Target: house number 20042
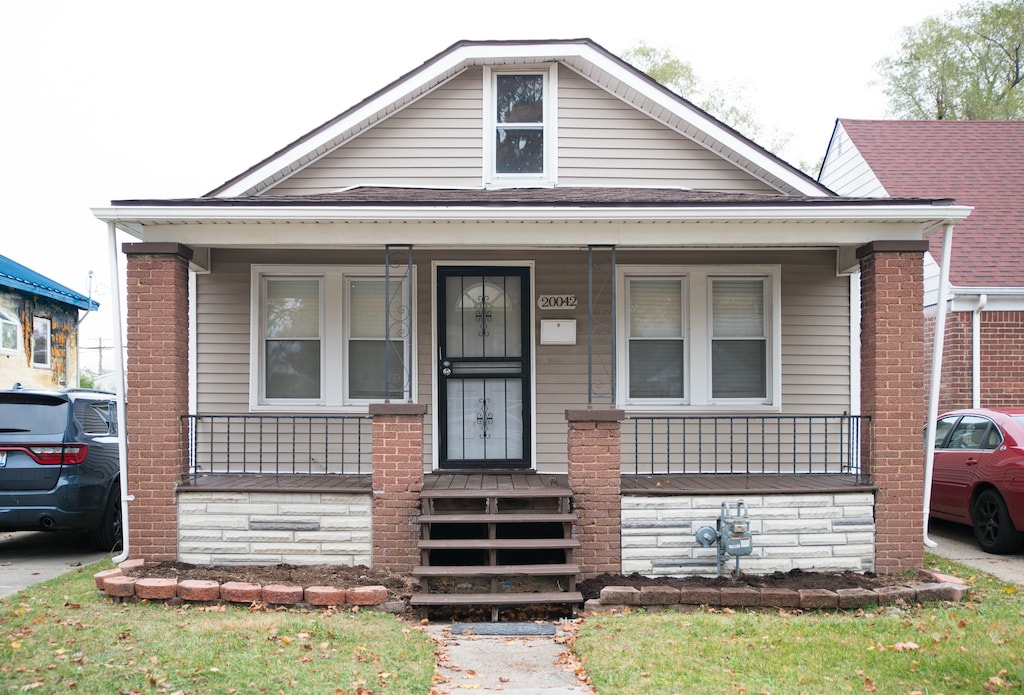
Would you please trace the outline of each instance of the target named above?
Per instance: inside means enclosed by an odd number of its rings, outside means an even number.
[[[577,299],[575,295],[540,295],[538,298],[538,305],[540,309],[572,309],[577,307]]]

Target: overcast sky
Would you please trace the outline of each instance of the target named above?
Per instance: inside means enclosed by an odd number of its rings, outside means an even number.
[[[114,199],[200,196],[460,40],[589,38],[617,54],[642,41],[668,49],[691,64],[700,78],[740,94],[766,131],[793,135],[783,157],[796,165],[823,157],[836,118],[883,118],[888,115],[874,65],[898,49],[900,28],[958,8],[957,0],[862,0],[854,4],[815,0],[736,0],[718,3],[690,0],[634,0],[618,3],[519,0],[490,7],[477,1],[253,0],[26,0],[5,4],[0,39],[4,97],[0,118],[3,160],[0,187],[8,204],[0,237],[0,253],[86,295],[90,269],[96,272],[93,294],[107,309],[83,323],[83,347],[112,337],[106,229],[89,211]]]

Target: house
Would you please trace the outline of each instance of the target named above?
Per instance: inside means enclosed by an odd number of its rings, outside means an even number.
[[[98,303],[4,256],[0,256],[0,383],[6,389],[18,384],[26,388],[55,388],[78,387],[78,326],[85,312],[98,310]]]
[[[974,209],[969,218],[957,226],[952,241],[949,272],[949,313],[946,320],[939,406],[940,412],[957,408],[1019,406],[1024,388],[1024,353],[1019,348],[1024,338],[1024,236],[1024,178],[1020,177],[1024,150],[1024,123],[1016,121],[889,121],[838,119],[818,180],[843,195],[904,197],[915,196],[950,198]],[[941,257],[942,233],[926,235],[931,247],[926,259],[926,319],[929,336],[933,333],[938,283],[938,262]]]
[[[930,198],[845,198],[832,192],[587,39],[558,41],[460,42],[203,196],[170,200],[116,200],[93,214],[137,239],[127,244],[129,492],[131,555],[203,563],[370,563],[424,578],[471,577],[512,603],[516,577],[566,574],[568,582],[602,573],[713,574],[722,566],[694,533],[744,503],[754,535],[742,570],[835,569],[897,571],[921,564],[922,262],[928,230],[963,219],[970,210]],[[860,270],[865,344],[852,350],[851,273]]]

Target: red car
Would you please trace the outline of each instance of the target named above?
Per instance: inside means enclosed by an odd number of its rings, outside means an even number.
[[[930,512],[934,517],[971,525],[978,543],[985,552],[1005,553],[1021,550],[1024,543],[1024,423],[1024,408],[1007,409],[968,409],[949,412],[938,418],[935,439],[935,455]]]

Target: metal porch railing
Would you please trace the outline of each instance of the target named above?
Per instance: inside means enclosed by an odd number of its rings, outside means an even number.
[[[869,442],[870,417],[845,415],[799,416],[633,416],[622,425],[622,471],[624,475],[643,475],[697,473],[728,474],[828,474],[861,475],[861,449]]]
[[[372,473],[372,419],[366,415],[252,415],[190,414],[181,417],[187,422],[189,442],[189,477],[213,473],[279,475],[303,474],[326,475],[335,474],[358,475]]]

